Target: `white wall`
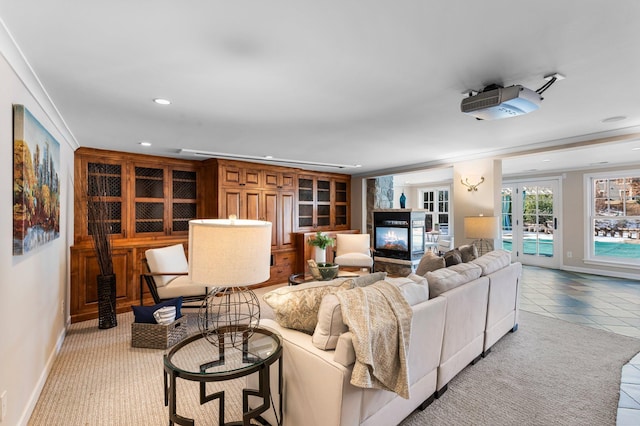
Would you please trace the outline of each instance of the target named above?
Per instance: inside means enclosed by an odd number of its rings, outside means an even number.
[[[454,239],[456,246],[472,242],[464,238],[464,217],[481,215],[488,216],[497,216],[501,214],[500,208],[501,204],[502,168],[501,160],[491,159],[476,160],[456,163],[454,164],[453,195],[454,225]],[[472,184],[476,184],[484,177],[483,183],[478,186],[476,191],[468,191],[467,187],[461,184],[461,180],[468,180]]]
[[[68,281],[69,248],[73,238],[73,154],[75,142],[14,45],[3,24],[0,21],[0,79],[2,86],[0,93],[0,200],[3,200],[0,214],[0,286],[0,394],[5,391],[8,405],[2,425],[22,425],[27,423],[63,338],[68,315],[69,286]],[[61,232],[59,238],[21,256],[13,256],[12,249],[13,161],[12,104],[23,104],[60,143],[60,152]]]

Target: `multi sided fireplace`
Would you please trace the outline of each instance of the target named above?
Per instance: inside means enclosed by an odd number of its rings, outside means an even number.
[[[419,260],[424,253],[425,231],[425,216],[426,212],[422,210],[404,209],[386,209],[384,210],[374,210],[373,218],[374,248],[377,256],[385,258],[396,259],[410,261]]]

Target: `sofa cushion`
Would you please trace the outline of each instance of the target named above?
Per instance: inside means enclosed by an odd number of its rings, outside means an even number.
[[[426,278],[411,273],[409,276],[396,278],[387,278],[386,281],[393,284],[397,285],[409,305],[412,306],[425,301],[429,299],[429,287]]]
[[[429,251],[423,255],[417,267],[416,272],[417,275],[424,276],[427,272],[436,270],[442,268],[446,267],[445,258],[438,256],[433,252]]]
[[[167,285],[157,288],[158,296],[162,299],[174,298],[180,296],[204,296],[207,292],[207,287],[200,284],[196,284],[191,281],[188,275],[181,275],[174,279]]]
[[[478,250],[475,244],[471,244],[467,245],[463,245],[458,248],[461,254],[461,258],[463,263],[466,263],[478,258]]]
[[[312,340],[313,345],[322,350],[330,350],[335,349],[339,336],[344,332],[348,331],[348,327],[343,322],[340,302],[334,292],[323,296],[318,312],[317,324],[313,333]]]
[[[355,253],[349,253],[334,257],[334,263],[342,265],[346,265],[354,267],[369,268],[373,265],[373,258],[369,254]]]
[[[462,257],[460,252],[458,249],[454,249],[447,252],[443,255],[444,260],[447,267],[461,263],[462,263]]]
[[[476,279],[480,276],[482,271],[481,268],[473,263],[461,263],[453,266],[426,273],[426,277],[429,288],[429,298],[433,298],[447,291]]]
[[[323,297],[327,294],[334,293],[340,290],[350,289],[354,287],[354,279],[338,278],[330,281],[318,281],[292,286],[278,288],[267,293],[263,296],[263,300],[274,310],[275,320],[283,327],[299,330],[311,334],[313,333],[317,323],[318,313]]]
[[[374,272],[376,273],[367,274],[356,277],[353,278],[355,288],[356,287],[364,287],[385,279],[388,273],[385,272]]]
[[[188,264],[183,245],[181,244],[176,244],[171,246],[155,249],[149,249],[145,251],[145,255],[150,272],[161,273],[167,273],[188,272]],[[161,287],[168,284],[178,276],[172,275],[163,275],[159,276],[154,276],[154,280],[157,287]]]
[[[480,267],[482,271],[482,275],[485,276],[490,274],[509,265],[511,262],[511,253],[507,251],[503,250],[494,250],[472,261],[472,262]]]

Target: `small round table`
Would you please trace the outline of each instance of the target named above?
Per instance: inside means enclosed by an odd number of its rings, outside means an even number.
[[[305,283],[319,281],[309,274],[301,273],[291,274],[288,279],[288,285],[293,286]],[[339,271],[337,278],[352,278],[362,275],[354,272],[344,271]]]
[[[219,404],[219,425],[250,425],[251,419],[257,419],[264,424],[268,424],[260,415],[270,408],[271,395],[270,384],[270,366],[277,361],[279,362],[279,421],[282,422],[282,348],[280,335],[260,327],[253,329],[253,334],[243,340],[242,347],[234,348],[214,346],[200,333],[193,335],[178,343],[164,355],[164,404],[169,406],[169,425],[177,424],[187,426],[193,426],[195,420],[176,414],[176,378],[200,382],[200,405],[218,398]],[[250,375],[255,372],[259,374],[259,389],[243,389],[243,421],[228,423],[224,423],[224,391],[206,395],[206,383],[229,380]],[[248,396],[254,396],[262,399],[262,404],[257,408],[249,409]]]
[[[309,275],[302,273],[298,273],[300,274],[292,274],[289,276],[288,283],[290,286],[295,285],[297,285],[308,282],[311,282],[315,280],[311,275]]]

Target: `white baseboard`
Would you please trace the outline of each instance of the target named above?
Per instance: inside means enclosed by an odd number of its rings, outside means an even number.
[[[62,344],[65,338],[67,329],[70,324],[70,317],[65,320],[65,325],[61,331],[57,339],[56,344],[49,356],[35,388],[34,389],[29,399],[29,402],[25,408],[19,420],[18,425],[21,426],[27,426],[28,422],[32,415],[47,379],[51,373],[52,367],[61,349]]]
[[[634,280],[638,280],[638,274],[621,272],[620,271],[604,270],[589,268],[578,267],[570,266],[563,265],[560,269],[572,272],[585,273],[596,275],[612,277],[628,279]]]

